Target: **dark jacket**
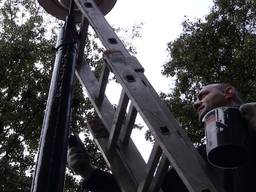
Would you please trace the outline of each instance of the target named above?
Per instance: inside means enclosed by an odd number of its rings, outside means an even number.
[[[227,170],[216,168],[209,164],[208,165],[213,172],[219,180],[226,192],[256,192],[256,175],[255,177],[256,171],[256,138],[248,138],[248,146],[249,155],[247,163],[243,166],[239,168],[231,170]],[[99,192],[121,192],[121,191],[113,175],[109,173],[99,170],[95,170],[92,174],[83,184],[84,191]],[[165,192],[188,192],[188,191],[182,181],[177,174],[174,169],[170,169],[167,174],[162,184],[162,190]],[[197,148],[202,157],[207,161],[206,155],[205,146],[201,146]]]

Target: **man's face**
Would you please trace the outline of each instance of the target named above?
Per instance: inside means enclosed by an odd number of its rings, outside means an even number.
[[[197,100],[194,104],[194,107],[197,112],[199,117],[199,121],[201,121],[204,115],[211,110],[215,108],[228,105],[228,102],[226,98],[225,97],[225,92],[222,90],[221,90],[219,85],[217,84],[210,84],[212,85],[208,85],[202,88],[197,96]]]

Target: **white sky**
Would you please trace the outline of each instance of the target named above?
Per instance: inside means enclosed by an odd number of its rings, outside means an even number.
[[[168,61],[167,43],[176,39],[182,31],[182,27],[181,24],[185,16],[190,19],[201,18],[209,13],[212,4],[212,0],[161,0],[157,1],[147,0],[117,0],[117,2],[113,9],[106,17],[109,23],[117,27],[128,28],[134,24],[144,23],[143,27],[141,31],[142,38],[135,41],[132,41],[137,49],[138,54],[136,56],[145,69],[145,74],[157,92],[169,92],[174,82],[170,78],[168,79],[161,75],[162,65]],[[138,130],[134,130],[132,136],[133,139],[145,159],[148,159],[152,147],[149,142],[145,142],[144,137],[145,130],[140,131]],[[113,95],[113,87],[109,90]],[[143,145],[143,148],[139,147]]]
[[[160,0],[156,1],[150,0],[117,0],[117,3],[106,17],[111,25],[130,28],[135,23],[143,22],[144,26],[141,32],[143,38],[138,40],[135,43],[138,53],[136,56],[145,69],[145,74],[155,89],[158,91],[168,92],[168,90],[171,86],[173,82],[169,79],[164,78],[161,74],[162,65],[168,61],[167,47],[167,43],[177,38],[182,31],[182,27],[181,25],[185,15],[190,19],[201,18],[208,13],[212,4],[212,0]]]

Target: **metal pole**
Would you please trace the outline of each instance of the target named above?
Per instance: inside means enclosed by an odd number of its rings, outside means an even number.
[[[77,42],[76,44],[77,34],[73,20],[73,16],[72,11],[73,3],[70,4],[70,13],[66,20],[65,24],[60,33],[56,48],[57,50],[54,67],[48,98],[40,140],[39,152],[34,176],[31,189],[31,192],[63,192],[64,184],[67,150],[67,146],[69,131],[69,125],[71,106],[73,81],[74,79],[75,66],[77,58]]]

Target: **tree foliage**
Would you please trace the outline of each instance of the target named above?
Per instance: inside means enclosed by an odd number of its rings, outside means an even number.
[[[0,191],[29,191],[31,178],[25,172],[31,170],[34,160],[35,150],[36,152],[42,121],[42,117],[47,94],[47,88],[49,84],[50,61],[51,63],[50,55],[52,42],[43,37],[45,30],[42,24],[42,18],[35,15],[39,11],[35,5],[27,1],[6,1],[1,9],[0,55],[1,64],[0,75],[0,94],[1,98],[0,113],[0,164],[2,176],[0,180]],[[28,7],[34,16],[29,17],[25,14]],[[43,62],[45,67],[41,69],[36,66]],[[21,6],[17,6],[19,3]]]
[[[20,192],[30,191],[32,177],[38,146],[50,83],[51,76],[55,55],[54,47],[56,42],[56,33],[51,33],[60,27],[60,23],[53,18],[49,19],[45,15],[43,9],[38,5],[36,1],[28,0],[6,0],[0,1],[1,5],[0,14],[0,62],[1,66],[0,71],[0,97],[1,101],[0,110],[0,169],[2,176],[0,179],[0,191],[5,192]],[[107,169],[104,161],[92,139],[86,125],[86,119],[92,119],[95,114],[88,99],[84,97],[80,84],[76,80],[74,92],[72,110],[72,121],[71,126],[74,133],[83,133],[84,142],[94,165],[102,169]],[[88,35],[90,40],[86,44],[85,54],[88,62],[96,72],[101,68],[101,56],[103,49],[95,40],[94,34],[90,33]],[[73,173],[69,170],[67,170],[65,185],[65,191],[77,191],[79,187],[77,179],[73,177]],[[135,50],[133,47],[129,50]],[[135,36],[139,35],[134,32]]]
[[[245,101],[252,101],[256,99],[256,92],[254,91],[256,87],[255,79],[256,65],[256,5],[255,1],[239,0],[214,0],[214,5],[208,15],[203,19],[198,19],[193,22],[187,19],[183,23],[183,31],[179,37],[168,45],[168,49],[170,53],[170,61],[164,65],[163,74],[167,76],[176,76],[175,87],[171,93],[163,96],[178,119],[183,127],[194,142],[199,142],[202,137],[202,133],[198,127],[197,118],[191,106],[200,87],[207,84],[217,82],[228,82],[237,87]]]

